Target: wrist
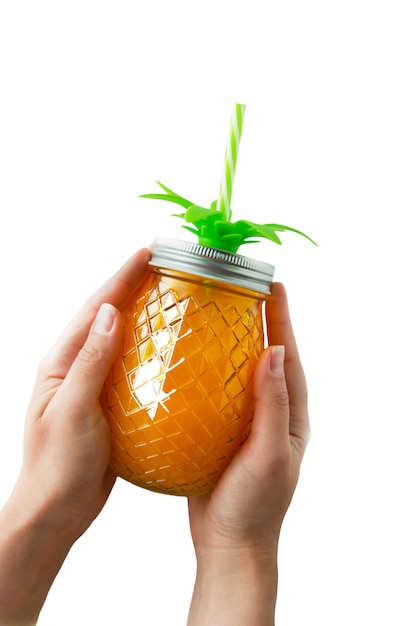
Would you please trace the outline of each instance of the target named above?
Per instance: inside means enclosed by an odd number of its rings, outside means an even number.
[[[257,626],[269,626],[274,624],[274,619],[278,580],[277,554],[267,551],[250,549],[228,550],[204,550],[204,554],[199,553],[197,557],[197,576],[191,605],[188,626],[203,626],[215,623],[218,626],[228,625],[232,623],[238,623],[242,626],[257,624]]]
[[[0,513],[2,528],[7,529],[9,535],[28,537],[36,537],[39,544],[49,545],[54,553],[67,552],[78,537],[74,523],[69,519],[67,525],[57,512],[57,505],[48,499],[40,500],[34,495],[20,489],[18,484]]]
[[[38,617],[50,588],[66,557],[75,539],[64,529],[59,529],[50,516],[48,505],[36,506],[29,496],[25,502],[18,488],[0,512],[0,623],[6,626],[23,626],[36,623]]]
[[[71,546],[85,531],[97,515],[95,511],[95,502],[93,497],[87,498],[83,492],[83,484],[78,489],[76,482],[68,487],[68,481],[60,480],[44,480],[44,476],[39,477],[27,468],[23,468],[7,504],[7,508],[13,510],[13,514],[23,524],[35,525],[42,529],[52,538],[56,537],[57,543]]]

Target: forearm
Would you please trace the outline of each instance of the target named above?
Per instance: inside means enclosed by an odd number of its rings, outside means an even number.
[[[0,626],[31,626],[36,624],[38,617],[50,588],[73,542],[66,537],[66,532],[51,526],[46,511],[34,511],[26,510],[12,500],[8,502],[0,514]]]
[[[273,626],[274,622],[278,578],[276,558],[272,556],[246,555],[228,553],[210,558],[198,563],[196,581],[188,619],[188,626],[229,626],[234,623],[243,626]]]

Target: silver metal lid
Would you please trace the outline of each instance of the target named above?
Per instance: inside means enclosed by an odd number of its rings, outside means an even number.
[[[244,256],[190,242],[174,239],[156,238],[152,245],[152,257],[148,264],[166,269],[177,270],[201,277],[221,281],[249,289],[264,294],[270,294],[270,286],[273,279],[275,269],[273,265]]]

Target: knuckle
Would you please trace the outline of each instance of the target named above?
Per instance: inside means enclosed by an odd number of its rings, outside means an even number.
[[[286,484],[291,481],[294,469],[293,459],[291,450],[289,446],[281,446],[276,449],[274,454],[269,458],[266,465],[267,473],[274,483],[278,480],[280,484]]]
[[[289,406],[289,398],[288,393],[286,388],[281,386],[274,391],[273,398],[274,403],[276,407],[280,410],[288,410]]]
[[[274,472],[278,474],[283,474],[287,473],[290,469],[292,464],[292,454],[290,446],[281,444],[278,448],[275,455],[272,463]]]
[[[81,349],[78,355],[79,362],[87,364],[94,363],[103,359],[104,355],[103,348],[99,345],[95,344],[91,342],[87,342]]]
[[[47,380],[54,377],[56,373],[56,369],[53,358],[47,353],[38,363],[36,373],[36,378],[37,382]]]
[[[37,379],[44,378],[47,372],[49,372],[50,367],[49,366],[48,359],[49,358],[45,357],[40,361],[39,362],[37,368]]]

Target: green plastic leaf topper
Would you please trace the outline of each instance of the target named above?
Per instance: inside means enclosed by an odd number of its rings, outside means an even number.
[[[184,219],[189,225],[182,226],[197,236],[199,244],[210,247],[234,253],[244,244],[255,243],[259,242],[258,238],[264,238],[281,245],[281,241],[277,234],[279,232],[290,231],[303,236],[316,245],[314,241],[304,233],[293,228],[276,223],[258,224],[247,220],[231,221],[232,214],[230,206],[238,153],[242,131],[245,109],[245,104],[235,104],[233,110],[219,195],[218,199],[212,202],[209,208],[204,208],[197,205],[174,192],[158,181],[159,185],[165,193],[144,194],[139,197],[163,200],[182,206],[185,211],[171,215]]]

